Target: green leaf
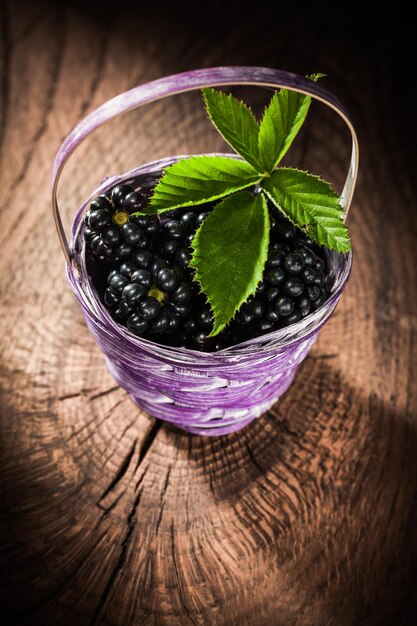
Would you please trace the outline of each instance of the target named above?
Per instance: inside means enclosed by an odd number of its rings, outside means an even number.
[[[281,160],[287,151],[302,125],[307,115],[311,100],[312,99],[308,96],[285,89],[282,89],[275,93],[270,103],[265,110],[260,126],[259,133],[259,148],[262,165],[264,170],[272,172],[277,165]]]
[[[202,90],[207,111],[212,122],[228,144],[249,163],[256,169],[261,168],[259,156],[258,139],[259,125],[249,107],[241,101],[229,94],[225,94],[212,88],[206,88]]]
[[[282,89],[275,93],[270,103],[265,110],[263,118],[260,125],[258,138],[260,158],[263,170],[272,172],[286,153],[295,137],[299,131],[307,115],[311,101],[311,97],[286,89]],[[322,73],[316,73],[306,77],[314,82],[327,75]]]
[[[258,183],[261,177],[252,166],[245,162],[237,159],[219,156],[203,155],[180,160],[167,168],[164,175],[159,181],[152,196],[148,208],[138,213],[160,213],[177,208],[200,204],[220,198]]]
[[[209,336],[214,336],[221,332],[241,306],[256,289],[261,280],[267,256],[269,241],[269,216],[264,193],[255,197],[248,192],[242,191],[221,201],[204,221],[196,233],[192,244],[194,249],[190,265],[196,269],[195,279],[199,282],[212,308],[214,316],[214,327]]]
[[[297,226],[305,229],[308,234],[316,243],[341,252],[347,252],[351,249],[348,230],[343,220],[343,210],[339,203],[340,199],[327,182],[306,172],[290,168],[281,168],[272,173],[271,177],[263,180],[261,185],[276,206]]]

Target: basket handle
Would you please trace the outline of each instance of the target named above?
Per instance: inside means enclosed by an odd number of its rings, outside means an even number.
[[[341,196],[341,204],[346,218],[353,195],[357,177],[359,152],[357,136],[347,111],[339,101],[328,89],[313,81],[295,74],[280,70],[258,67],[232,66],[200,69],[168,76],[133,88],[109,100],[86,116],[68,135],[59,149],[54,162],[52,173],[52,204],[54,219],[61,245],[67,264],[71,265],[71,252],[62,222],[58,206],[57,197],[58,184],[64,165],[70,156],[85,138],[97,128],[122,113],[169,96],[210,86],[249,85],[276,89],[284,88],[310,96],[336,111],[349,128],[352,140],[352,148],[349,168]]]

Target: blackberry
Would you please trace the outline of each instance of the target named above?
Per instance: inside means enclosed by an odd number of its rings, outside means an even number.
[[[243,304],[237,316],[237,321],[243,324],[249,324],[256,320],[261,319],[264,313],[264,304],[260,298],[251,298],[249,301]]]
[[[109,193],[104,194],[93,200],[85,216],[84,238],[88,249],[95,260],[114,264],[129,259],[138,250],[148,248],[149,240],[159,229],[159,221],[157,216],[130,216],[131,212],[143,209],[145,197],[134,190],[130,185],[116,185]]]
[[[145,295],[145,297],[138,303],[137,308],[137,313],[144,319],[148,321],[154,319],[158,316],[161,311],[161,305],[159,299],[153,296]],[[145,292],[146,295],[146,289]]]
[[[276,299],[279,294],[279,289],[276,287],[268,287],[265,294],[265,297],[268,302],[272,302]],[[259,291],[259,286],[258,289]]]
[[[169,259],[174,257],[177,264],[183,267],[188,267],[191,255],[190,245],[198,228],[214,207],[213,203],[207,205],[203,205],[205,210],[202,211],[200,206],[193,210],[187,209],[178,209],[164,213],[158,241],[161,257]]]
[[[184,268],[188,267],[191,259],[191,255],[189,250],[187,247],[181,246],[183,247],[178,248],[175,253],[175,257],[176,263],[180,266]]]
[[[314,265],[316,258],[313,251],[305,244],[306,245],[302,245],[299,247],[295,248],[294,253],[299,255],[303,258],[304,262],[304,266],[310,266],[310,267]]]
[[[304,290],[304,285],[301,279],[295,277],[293,278],[291,277],[284,282],[283,289],[283,293],[289,296],[294,297],[300,296]]]
[[[148,251],[137,255],[139,263],[130,260],[109,273],[107,280],[107,286],[104,292],[104,303],[117,321],[126,325],[129,330],[138,335],[151,334],[168,334],[177,330],[183,320],[189,316],[190,312],[189,304],[191,300],[193,287],[190,282],[186,280],[182,269],[174,265],[170,265]]]
[[[282,284],[284,282],[286,275],[285,276],[285,271],[280,267],[274,267],[271,269],[266,271],[265,278],[268,282],[274,286],[278,286]]]
[[[315,270],[311,267],[306,267],[304,271],[302,273],[301,277],[305,285],[310,285],[314,284],[316,278],[316,274]]]
[[[124,204],[125,199],[130,193],[135,193],[133,188],[130,185],[121,184],[114,187],[111,192],[111,200],[114,208],[121,211],[126,210]]]
[[[196,223],[197,217],[195,211],[185,211],[180,218],[181,223],[189,230],[195,230]]]
[[[190,208],[173,210],[160,215],[132,215],[145,208],[157,177],[149,176],[136,181],[137,190],[132,185],[121,184],[93,200],[85,217],[84,236],[95,283],[105,305],[114,319],[135,334],[159,343],[207,351],[216,351],[295,323],[317,310],[327,299],[331,286],[322,249],[281,214],[275,206],[268,202],[271,226],[269,250],[263,278],[254,295],[245,302],[224,331],[214,338],[208,338],[213,325],[213,314],[193,277],[193,270],[189,267],[192,251],[190,246],[197,230],[214,207],[213,203]]]
[[[264,317],[263,319],[274,324],[276,324],[279,320],[279,312],[277,312],[275,308],[271,306],[267,306]]]
[[[171,220],[164,224],[164,229],[166,236],[170,239],[179,240],[183,240],[186,233],[186,228],[180,221],[176,220]]]
[[[158,272],[154,277],[156,285],[160,290],[167,293],[173,293],[178,286],[179,282],[179,277],[178,273],[175,269],[167,267],[160,270]]]
[[[148,322],[139,315],[134,313],[132,313],[129,317],[126,324],[128,329],[136,335],[140,335],[144,333],[148,328]]]
[[[303,256],[296,252],[290,252],[285,258],[283,265],[284,269],[288,274],[292,275],[296,275],[301,273],[305,266],[305,262]]]
[[[180,245],[178,241],[172,239],[168,239],[161,244],[161,255],[165,258],[172,258]]]
[[[157,233],[161,227],[159,219],[157,215],[141,216],[131,215],[129,219],[133,223],[140,227],[150,238]]]
[[[287,243],[294,239],[297,235],[297,229],[292,223],[287,220],[276,220],[276,225],[274,229],[273,228],[273,233],[277,238],[281,239]]]
[[[291,297],[281,296],[275,301],[275,311],[281,318],[289,315],[294,311],[295,303]]]
[[[276,244],[271,245],[268,252],[268,257],[266,267],[268,269],[281,266],[286,257],[290,253],[290,248],[285,244],[278,244],[274,243]]]
[[[310,313],[312,305],[311,300],[307,297],[303,296],[297,300],[298,308],[299,312],[300,310],[301,317],[305,317]]]
[[[299,309],[296,308],[287,318],[287,325],[292,324],[297,322],[300,321],[301,317],[302,317],[300,312]]]
[[[277,209],[269,203],[271,229],[269,250],[263,279],[257,288],[255,296],[249,299],[240,309],[228,327],[241,342],[250,336],[258,336],[297,322],[322,306],[330,293],[330,285],[325,269],[325,262],[322,249],[300,230],[292,225],[284,216],[279,215]],[[219,337],[223,340],[223,332]]]

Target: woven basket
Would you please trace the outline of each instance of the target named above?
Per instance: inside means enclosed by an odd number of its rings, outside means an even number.
[[[150,173],[159,171],[180,157],[172,157],[143,165],[125,174],[105,179],[80,208],[73,222],[70,246],[67,241],[58,210],[57,191],[59,178],[66,161],[81,141],[95,129],[120,113],[167,96],[205,87],[243,84],[274,88],[285,88],[309,95],[333,108],[347,124],[352,136],[352,156],[347,178],[342,194],[342,203],[346,215],[353,193],[357,174],[358,150],[356,134],[344,108],[330,92],[316,83],[295,75],[273,69],[249,67],[219,67],[187,72],[158,80],[135,88],[110,100],[87,116],[68,136],[62,145],[55,160],[53,172],[52,201],[56,225],[66,260],[69,282],[81,306],[88,326],[104,354],[108,369],[118,384],[127,390],[136,404],[155,417],[168,421],[191,433],[209,435],[227,434],[243,427],[270,408],[291,384],[299,364],[309,351],[321,328],[332,314],[348,280],[351,266],[351,256],[327,251],[327,259],[333,284],[329,298],[317,311],[290,326],[214,353],[202,353],[190,349],[165,346],[137,337],[115,322],[102,304],[92,283],[86,261],[83,233],[83,216],[91,199],[120,182],[126,182],[139,189]]]

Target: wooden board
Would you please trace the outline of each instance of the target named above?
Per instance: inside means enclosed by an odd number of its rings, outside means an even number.
[[[407,72],[412,73],[407,23],[399,32],[394,13],[348,19],[330,14],[326,21],[310,9],[304,20],[287,9],[277,25],[266,10],[254,13],[245,2],[223,7],[224,19],[219,19],[220,3],[182,15],[179,11],[138,10],[121,1],[117,15],[76,4],[9,2],[2,5],[1,104],[1,197],[0,232],[1,300],[1,387],[0,456],[2,575],[0,608],[6,624],[141,626],[214,625],[218,626],[407,625],[413,623],[417,586],[417,436],[415,375],[417,318],[415,149],[412,99],[401,86]],[[63,260],[52,221],[49,184],[53,158],[66,133],[89,111],[113,95],[147,80],[192,67],[234,63],[273,66],[304,73],[326,71],[328,84],[350,108],[362,147],[360,177],[349,221],[354,245],[354,270],[339,307],[301,368],[292,387],[272,410],[239,433],[214,439],[185,435],[139,411],[112,380],[65,281]],[[101,177],[163,155],[221,148],[195,97],[182,97],[125,116],[87,142],[68,167],[60,198],[67,220]],[[348,136],[334,116],[317,105],[302,139],[295,146],[290,161],[324,175],[341,188],[347,166]],[[262,104],[261,94],[251,94],[256,108]]]

